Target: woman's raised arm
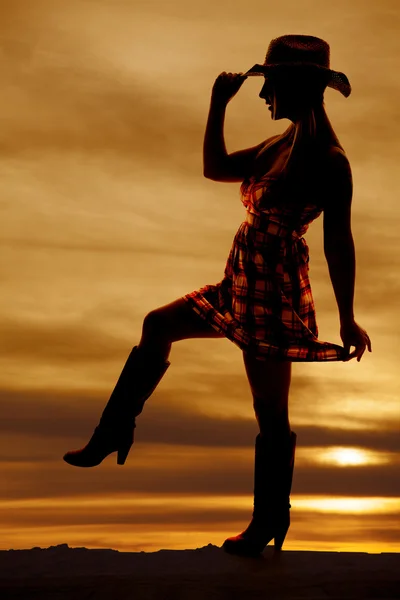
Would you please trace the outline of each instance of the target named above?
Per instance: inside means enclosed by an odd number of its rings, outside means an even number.
[[[250,173],[254,159],[265,144],[265,141],[253,147],[230,154],[227,153],[224,138],[224,123],[227,104],[234,96],[240,88],[246,78],[243,74],[224,73],[219,74],[214,84],[212,91],[210,108],[205,133],[203,150],[204,176],[209,179],[222,182],[234,182],[243,181]]]

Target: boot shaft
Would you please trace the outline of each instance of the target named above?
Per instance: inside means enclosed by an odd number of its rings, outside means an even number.
[[[130,353],[108,402],[101,417],[100,424],[104,425],[125,420],[130,423],[137,416],[142,412],[145,402],[153,393],[170,365],[170,362],[163,359],[144,352],[136,345]]]
[[[253,516],[265,515],[269,510],[280,511],[286,511],[290,506],[290,495],[294,470],[295,454],[297,436],[292,430],[289,437],[278,443],[267,439],[263,439],[259,433],[256,438],[255,449],[254,488],[254,511]]]

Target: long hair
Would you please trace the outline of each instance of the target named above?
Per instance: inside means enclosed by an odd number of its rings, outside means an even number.
[[[312,186],[312,175],[318,168],[325,149],[334,144],[344,150],[332,126],[325,109],[324,94],[326,87],[326,75],[305,70],[294,70],[284,74],[280,82],[287,86],[288,94],[293,93],[293,85],[296,86],[296,96],[297,106],[301,113],[301,118],[296,126],[293,122],[273,143],[286,142],[291,145],[291,149],[279,176],[279,183],[286,191],[295,189],[299,180],[310,177],[309,181]]]

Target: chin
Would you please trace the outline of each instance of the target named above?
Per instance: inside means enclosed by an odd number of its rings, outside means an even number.
[[[287,115],[283,114],[275,113],[271,112],[271,118],[274,120],[279,120],[286,119],[286,118],[290,120],[290,119]]]

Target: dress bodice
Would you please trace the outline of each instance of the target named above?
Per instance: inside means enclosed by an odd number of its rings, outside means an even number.
[[[258,179],[252,177],[244,180],[240,188],[241,200],[247,211],[247,221],[257,228],[262,229],[268,228],[269,232],[284,237],[291,235],[295,237],[302,237],[308,229],[310,223],[318,217],[322,211],[321,207],[316,206],[314,202],[307,203],[301,202],[296,202],[296,198],[291,198],[284,197],[276,177],[266,175]]]

